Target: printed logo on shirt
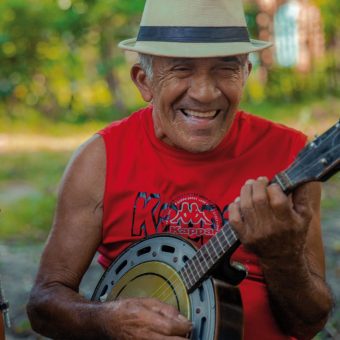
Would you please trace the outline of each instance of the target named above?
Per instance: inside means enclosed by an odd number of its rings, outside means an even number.
[[[176,197],[169,202],[162,203],[160,195],[156,194],[138,193],[135,201],[133,214],[132,227],[132,236],[145,236],[153,234],[156,232],[167,232],[188,238],[198,243],[202,244],[217,233],[221,228],[226,217],[227,206],[221,211],[219,207],[207,198],[197,194],[184,194]]]

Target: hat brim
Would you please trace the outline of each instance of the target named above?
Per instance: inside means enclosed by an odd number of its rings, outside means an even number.
[[[151,55],[168,57],[201,58],[208,57],[229,56],[249,53],[258,51],[272,46],[272,43],[264,41],[251,39],[250,42],[211,43],[187,43],[175,42],[144,41],[138,42],[135,38],[121,41],[118,46],[125,50]]]

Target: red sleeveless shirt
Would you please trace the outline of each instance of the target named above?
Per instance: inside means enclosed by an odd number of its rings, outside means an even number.
[[[134,113],[126,119],[113,123],[99,132],[105,141],[107,161],[105,195],[104,193],[102,242],[98,250],[100,254],[99,261],[105,268],[130,244],[164,229],[164,213],[169,214],[169,206],[175,203],[177,212],[167,225],[167,232],[186,237],[195,243],[198,247],[219,231],[227,217],[227,207],[239,194],[241,187],[247,179],[265,176],[271,179],[274,175],[288,167],[306,142],[306,136],[292,129],[243,112],[237,113],[229,133],[213,151],[195,154],[169,146],[157,138],[154,131],[151,106]],[[279,330],[270,310],[267,292],[262,272],[257,257],[240,246],[231,258],[244,264],[248,271],[248,276],[240,285],[245,317],[244,339],[274,340],[290,339]],[[208,212],[201,207],[208,205],[212,208]]]

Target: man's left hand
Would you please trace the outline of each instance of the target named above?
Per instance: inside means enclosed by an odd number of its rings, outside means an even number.
[[[267,177],[261,177],[256,180],[248,180],[242,188],[240,195],[229,207],[229,218],[230,222],[241,241],[244,246],[263,259],[271,259],[297,255],[302,252],[306,242],[308,227],[312,217],[313,211],[308,199],[309,185],[306,184],[297,189],[292,195],[287,196],[282,190],[278,184],[269,184]]]

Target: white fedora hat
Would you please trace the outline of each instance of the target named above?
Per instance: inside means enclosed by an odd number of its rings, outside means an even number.
[[[244,54],[260,50],[271,46],[271,42],[250,39],[244,14],[242,0],[146,0],[145,6],[137,38],[125,40],[119,43],[119,47],[128,50],[153,55],[173,57],[211,57]]]

